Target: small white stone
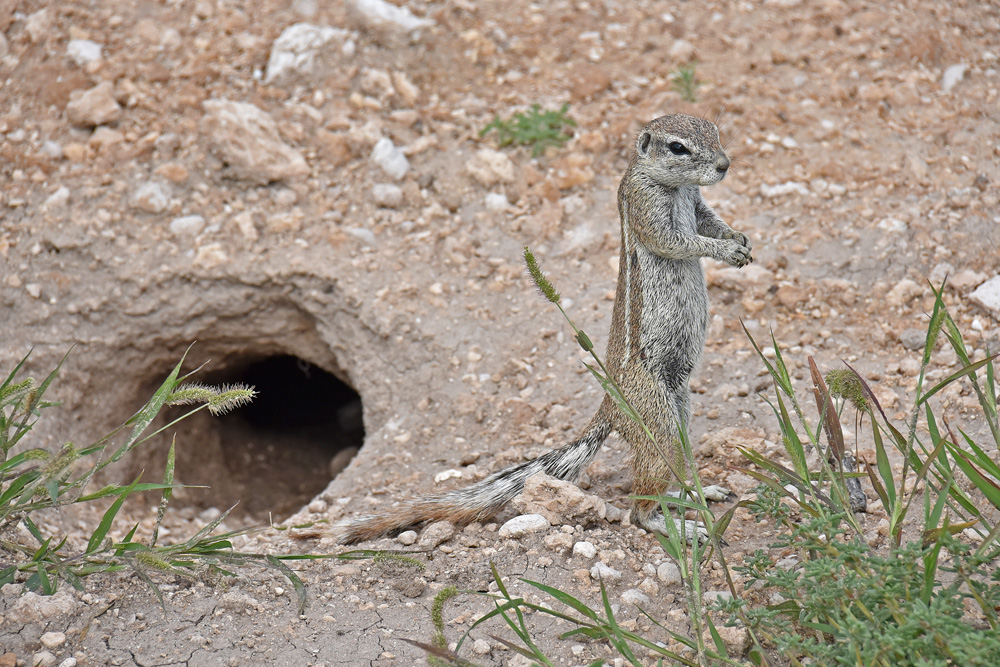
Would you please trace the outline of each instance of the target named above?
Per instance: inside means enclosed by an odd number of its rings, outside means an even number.
[[[963,79],[967,68],[965,64],[957,64],[946,68],[942,75],[941,83],[941,87],[944,92],[948,92],[958,83]]]
[[[43,646],[50,649],[57,648],[65,644],[67,638],[64,632],[46,632],[40,637],[40,641]]]
[[[436,474],[434,478],[434,483],[440,483],[452,479],[461,478],[462,474],[461,470],[453,469],[449,469]]]
[[[315,68],[317,60],[326,45],[333,40],[338,40],[342,43],[349,39],[349,33],[341,29],[303,23],[299,23],[286,28],[272,45],[264,82],[269,83],[294,75],[310,75]]]
[[[667,585],[677,584],[681,583],[681,574],[677,565],[670,561],[665,561],[657,567],[657,578],[663,583]]]
[[[280,586],[275,586],[274,591],[275,595],[280,596],[284,594],[285,590],[284,588]]]
[[[205,219],[200,215],[189,215],[176,218],[169,224],[170,233],[176,236],[195,236],[201,232],[205,226]]]
[[[166,210],[169,204],[169,195],[165,186],[159,182],[152,181],[141,184],[134,192],[131,199],[131,207],[144,212],[156,214],[161,213]]]
[[[713,602],[717,600],[732,600],[732,593],[729,591],[705,591],[702,596],[703,602],[706,603]]]
[[[386,137],[383,137],[376,142],[371,154],[371,159],[375,164],[381,168],[384,173],[395,180],[400,180],[407,174],[410,168],[409,162],[403,152],[393,144],[392,140]]]
[[[409,546],[413,544],[417,541],[418,536],[416,532],[412,530],[408,530],[399,534],[396,539],[400,543],[405,546]]]
[[[476,639],[472,646],[472,652],[476,655],[480,656],[484,656],[491,652],[492,648],[488,642],[483,639]]]
[[[796,148],[798,145],[797,141],[791,137],[785,137],[781,139],[781,145],[786,148]]]
[[[58,667],[77,667],[78,662],[75,657],[71,657],[64,660],[60,663]]]
[[[30,664],[34,667],[55,667],[57,659],[50,651],[40,651],[33,655]]]
[[[573,555],[577,555],[587,559],[592,558],[596,555],[597,551],[596,547],[591,543],[587,541],[577,541],[573,547]]]
[[[46,199],[43,206],[46,210],[52,210],[65,207],[68,203],[70,198],[70,191],[68,187],[64,186],[61,186]]]
[[[1000,274],[988,280],[977,287],[971,294],[969,298],[971,300],[992,313],[994,317],[1000,320]]]
[[[621,598],[623,603],[639,606],[648,605],[650,601],[649,597],[639,589],[629,589],[622,594]]]
[[[102,49],[101,45],[93,41],[84,39],[75,39],[68,42],[67,46],[66,53],[69,58],[79,66],[82,66],[102,60]]]
[[[492,212],[501,213],[505,211],[509,206],[509,202],[505,194],[498,193],[490,193],[486,195],[484,202],[486,208]]]
[[[435,21],[430,19],[417,17],[405,6],[400,7],[381,0],[349,0],[347,4],[353,8],[358,17],[367,28],[393,28],[407,32],[435,25]]]
[[[61,159],[64,153],[61,145],[55,141],[47,140],[42,145],[40,149],[40,153],[53,159]]]
[[[317,514],[321,514],[326,512],[328,508],[328,504],[324,499],[318,498],[310,502],[307,508],[309,512]]]
[[[809,191],[808,187],[803,183],[791,181],[772,186],[761,182],[760,189],[762,196],[769,198],[774,198],[785,195],[791,194],[808,195]]]
[[[35,283],[29,283],[25,285],[26,292],[33,298],[38,299],[41,295],[41,288],[39,284]]]
[[[609,581],[616,581],[621,579],[621,572],[599,561],[590,569],[591,578],[596,580],[601,579]]]
[[[347,228],[344,230],[348,235],[352,236],[362,242],[363,244],[373,248],[376,247],[376,238],[373,232],[370,230],[362,228]]]
[[[378,183],[372,186],[372,197],[375,203],[379,206],[387,208],[397,208],[402,204],[403,198],[403,192],[401,188],[394,184]]]
[[[515,539],[527,534],[535,533],[547,530],[550,526],[549,521],[543,516],[539,514],[525,514],[513,518],[506,522],[499,530],[499,537],[507,539]]]

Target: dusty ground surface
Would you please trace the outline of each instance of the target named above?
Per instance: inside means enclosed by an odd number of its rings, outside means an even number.
[[[521,247],[530,244],[565,297],[568,312],[603,348],[617,271],[618,225],[613,196],[636,129],[656,115],[681,111],[718,119],[737,168],[705,197],[731,225],[751,235],[756,263],[739,273],[706,260],[714,315],[703,367],[692,384],[702,476],[745,494],[753,480],[725,466],[739,463],[738,444],[780,456],[775,423],[756,393],[770,390],[738,319],[761,341],[773,330],[803,387],[808,354],[825,370],[847,360],[872,381],[890,414],[906,410],[930,296],[925,280],[950,275],[949,304],[977,355],[1000,348],[1000,316],[968,297],[1000,268],[999,7],[993,2],[874,3],[796,0],[735,3],[410,2],[409,9],[429,22],[411,33],[378,26],[339,3],[201,0],[96,3],[1,0],[0,10],[0,300],[3,310],[0,353],[5,373],[32,347],[30,372],[42,376],[75,343],[53,394],[64,404],[35,435],[36,447],[93,440],[130,415],[195,340],[186,370],[208,359],[207,380],[245,380],[252,364],[290,355],[301,373],[260,391],[294,395],[267,414],[224,423],[205,420],[178,429],[178,481],[212,484],[213,492],[181,492],[166,524],[179,539],[238,499],[243,501],[232,526],[295,514],[291,523],[333,520],[481,476],[562,443],[584,424],[601,399],[557,313],[534,295],[520,264]],[[165,613],[138,579],[108,575],[41,606],[15,584],[2,589],[0,647],[24,664],[41,651],[45,663],[89,665],[424,665],[423,653],[401,639],[429,639],[431,599],[445,585],[486,592],[492,560],[514,590],[538,601],[518,576],[557,585],[595,605],[600,601],[592,569],[599,560],[620,573],[609,590],[625,626],[648,629],[633,601],[676,630],[687,630],[682,594],[655,539],[618,520],[577,521],[512,540],[497,533],[514,508],[492,524],[453,531],[439,525],[418,539],[427,567],[419,576],[363,561],[302,565],[310,605],[300,618],[287,580],[251,570],[223,586],[167,579]],[[526,149],[503,149],[477,132],[493,119],[536,104],[555,109],[567,101],[578,128],[570,144],[534,159]],[[624,445],[613,437],[580,485],[617,507],[628,507]],[[269,67],[273,41],[299,21],[345,30],[320,34],[317,57],[281,74]],[[219,120],[218,99],[250,103],[264,114],[271,151],[239,151],[247,135]],[[358,405],[348,389],[321,385],[293,394],[322,369],[350,385],[363,402],[364,448],[330,485],[327,462],[358,436]],[[611,656],[606,646],[556,639],[560,628],[536,617],[537,641],[563,665]],[[498,623],[473,631],[465,653],[482,664],[522,664],[490,634],[512,638]],[[334,553],[340,549],[321,537],[295,541],[273,529],[240,547],[256,551]],[[774,538],[740,514],[727,535],[731,563]],[[467,594],[445,607],[448,636],[453,642],[490,604]],[[955,388],[941,394],[942,410],[974,433],[974,397]],[[699,103],[687,103],[672,89],[671,70],[696,60]],[[119,473],[161,470],[167,437]],[[52,517],[50,528],[80,535],[97,513]],[[381,138],[405,152],[409,168],[371,156]],[[873,544],[881,541],[878,509],[860,518]],[[941,350],[935,360],[937,378],[955,368],[955,356]],[[153,511],[139,506],[127,511],[148,532]],[[723,589],[718,570],[708,571],[706,589]],[[402,548],[390,538],[367,546]]]

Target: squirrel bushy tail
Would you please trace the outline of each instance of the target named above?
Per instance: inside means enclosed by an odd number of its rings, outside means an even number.
[[[459,526],[491,518],[508,502],[521,492],[527,479],[533,475],[542,472],[559,479],[572,480],[577,478],[582,471],[593,459],[613,428],[611,413],[615,408],[606,396],[605,400],[583,434],[576,440],[558,449],[552,450],[535,459],[504,469],[470,486],[441,494],[413,500],[402,501],[383,513],[359,517],[339,523],[333,528],[333,535],[339,544],[349,544],[376,538],[388,533],[429,521],[449,521]]]

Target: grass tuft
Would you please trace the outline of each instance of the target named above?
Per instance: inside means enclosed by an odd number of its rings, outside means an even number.
[[[576,122],[566,115],[570,107],[567,103],[557,111],[540,111],[540,105],[534,104],[529,111],[516,113],[506,120],[496,116],[493,121],[480,131],[479,136],[484,136],[493,130],[497,133],[499,146],[520,145],[532,147],[532,157],[537,157],[549,147],[560,147],[573,137],[569,128],[576,127]]]

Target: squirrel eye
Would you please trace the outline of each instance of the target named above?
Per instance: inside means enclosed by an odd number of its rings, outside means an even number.
[[[678,142],[671,142],[668,146],[669,150],[675,155],[686,155],[690,154],[690,150],[687,149],[682,143]]]

